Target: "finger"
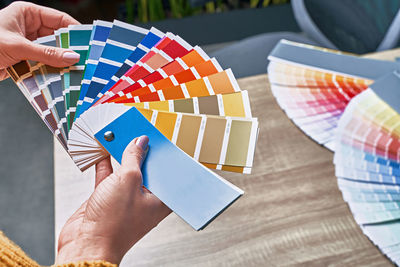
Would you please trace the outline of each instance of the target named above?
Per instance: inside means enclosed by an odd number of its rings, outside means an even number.
[[[27,60],[27,59],[40,62],[44,64],[49,65],[55,67],[64,67],[72,65],[78,62],[80,58],[79,54],[70,50],[33,43],[26,39],[22,39],[20,45],[14,49],[19,50],[14,52],[15,56],[17,60]]]
[[[32,33],[27,33],[25,37],[27,37],[25,38],[31,41],[34,41],[35,40],[39,37],[37,32],[36,31]]]
[[[160,221],[172,212],[173,211],[169,208],[150,191],[147,188],[143,187],[143,193],[144,191],[143,197],[144,195],[145,200],[149,206],[149,208],[155,211],[160,217],[159,216]]]
[[[123,154],[121,165],[126,167],[135,165],[135,166],[140,168],[145,156],[147,152],[148,145],[149,139],[147,136],[141,136],[137,138],[136,138],[129,143],[125,150]]]
[[[95,176],[95,188],[106,178],[111,174],[113,173],[113,169],[111,163],[110,157],[107,157],[96,164],[95,169],[96,173]]]
[[[140,168],[143,161],[145,157],[148,144],[149,140],[147,136],[142,136],[133,140],[132,140],[126,148],[123,154],[121,164],[120,172],[123,179],[130,179],[135,182],[135,186],[139,189],[141,188],[142,180],[141,172]]]

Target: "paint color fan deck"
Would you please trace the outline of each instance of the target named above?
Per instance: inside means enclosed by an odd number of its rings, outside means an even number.
[[[272,92],[281,108],[285,111],[288,117],[306,134],[312,139],[331,150],[334,150],[335,131],[339,120],[347,104],[352,98],[368,88],[371,83],[380,77],[397,69],[398,63],[394,62],[363,58],[333,50],[283,40],[278,43],[269,56],[268,74]]]
[[[70,49],[80,54],[80,61],[72,66],[60,69],[30,61],[23,61],[7,69],[9,74],[47,126],[67,151],[78,167],[83,171],[110,155],[120,162],[124,149],[133,138],[143,135],[150,136],[149,151],[143,166],[143,184],[196,230],[201,229],[244,193],[208,169],[213,169],[244,173],[250,173],[253,166],[253,159],[258,132],[258,119],[252,117],[248,92],[241,90],[231,70],[223,70],[215,58],[210,58],[199,46],[192,46],[174,33],[164,33],[153,27],[149,30],[115,20],[111,22],[97,20],[91,25],[75,25],[57,30],[53,35],[39,38],[34,42],[45,45]]]
[[[334,164],[339,187],[345,200],[348,204],[357,222],[363,231],[377,247],[396,264],[400,265],[400,90],[400,75],[396,72],[392,72],[379,79],[366,90],[351,100],[338,124],[337,135],[335,146]]]

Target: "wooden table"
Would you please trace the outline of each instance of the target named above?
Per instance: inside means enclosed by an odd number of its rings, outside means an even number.
[[[238,266],[325,265],[352,266],[358,265],[383,266],[391,264],[361,231],[355,222],[337,187],[332,160],[333,154],[310,139],[293,125],[276,103],[268,87],[267,74],[238,80],[241,88],[249,91],[254,116],[259,118],[260,130],[252,175],[243,175],[225,172],[219,174],[245,191],[245,195],[221,215],[204,230],[197,233],[173,213],[156,228],[135,245],[124,258],[121,266],[215,266],[234,265]],[[55,144],[56,220],[56,237],[67,219],[89,195],[93,189],[93,168],[82,175],[56,141]],[[399,50],[390,56],[399,55]]]

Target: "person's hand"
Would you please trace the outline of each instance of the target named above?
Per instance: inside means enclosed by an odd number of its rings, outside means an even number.
[[[171,212],[158,198],[142,186],[141,164],[144,159],[148,145],[148,137],[142,136],[135,139],[128,145],[123,154],[121,166],[117,171],[113,172],[109,158],[97,163],[96,169],[95,191],[87,201],[72,215],[63,228],[59,237],[56,264],[61,264],[89,260],[104,260],[112,263],[119,264],[126,252],[139,240]]]
[[[11,4],[0,11],[0,80],[7,79],[8,75],[5,69],[15,64],[22,60],[31,60],[40,62],[55,67],[65,67],[73,64],[79,61],[79,54],[69,50],[41,45],[30,42],[40,37],[53,34],[54,30],[73,24],[78,24],[80,23],[67,14],[51,8],[44,7],[31,3],[18,1]]]

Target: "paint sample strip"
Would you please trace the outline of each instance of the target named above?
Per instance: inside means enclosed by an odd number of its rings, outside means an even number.
[[[81,84],[84,72],[85,66],[86,61],[88,56],[89,46],[93,25],[74,25],[68,27],[69,31],[69,41],[68,48],[73,50],[75,52],[80,54],[80,60],[75,64],[69,68],[69,84],[68,89],[65,93],[65,100],[67,104],[67,126],[69,130],[73,122],[76,109],[77,102],[79,98]]]
[[[64,105],[65,115],[64,114],[65,122],[63,125],[64,130],[67,134],[67,138],[68,137],[69,127],[67,120],[68,103],[67,102],[66,94],[69,90],[70,80],[69,71],[69,67],[65,67],[67,68],[61,69],[59,74],[61,79],[62,91],[64,101]],[[57,47],[59,47],[67,49],[69,48],[69,29],[67,28],[62,28],[55,31],[55,34]]]
[[[158,51],[162,49],[170,43],[172,42],[173,38],[175,38],[175,35],[171,33],[167,33],[152,49],[142,58],[138,61],[144,61],[148,58],[155,54]],[[126,77],[125,75],[131,71],[135,70],[140,67],[135,65],[137,64],[134,64],[109,90],[107,91],[115,90],[119,90],[120,86],[122,88],[131,84],[127,81],[126,82]],[[102,98],[106,93],[103,93],[103,95],[101,94],[97,95]]]
[[[282,86],[274,84],[271,84],[271,89],[273,89],[272,93],[276,98],[285,99],[293,99],[298,102],[313,101],[326,100],[335,99],[343,101],[349,101],[355,95],[350,95],[341,91],[337,90],[336,88],[322,89],[318,88],[304,87],[299,90],[298,88],[294,87],[286,86]]]
[[[216,95],[183,99],[151,102],[135,103],[129,103],[124,105],[134,106],[138,108],[158,110],[159,111],[176,112],[196,114],[198,115],[203,114],[221,116],[252,118],[251,113],[250,103],[247,90],[234,93],[228,94],[220,94]]]
[[[41,94],[35,93],[36,100],[41,97],[42,96],[44,98],[44,102],[47,103],[48,108],[57,124],[57,128],[55,131],[55,135],[61,134],[63,140],[62,143],[66,144],[67,137],[67,133],[65,125],[65,110],[63,102],[63,96],[62,94],[63,88],[61,79],[59,75],[61,69],[48,66],[42,64],[38,64],[39,69],[34,71],[33,76],[37,86],[38,86]],[[55,34],[50,36],[42,37],[34,41],[34,42],[39,44],[56,47],[57,45],[57,40]]]
[[[372,90],[368,90],[356,98],[348,110],[354,110],[354,114],[345,118],[341,121],[339,130],[341,131],[341,141],[359,149],[363,149],[373,154],[387,157],[393,160],[398,160],[400,156],[398,149],[400,146],[399,138],[400,134],[400,127],[398,122],[399,116],[396,112],[378,97],[374,94]]]
[[[134,90],[135,95],[142,95],[149,94],[158,90],[165,88],[169,88],[175,86],[205,77],[223,71],[223,70],[214,57],[213,59],[203,62],[173,75],[168,76],[168,77],[157,81],[147,86]],[[132,91],[128,88],[122,91],[121,91],[114,97],[110,98],[107,102],[119,102],[128,98],[124,95]],[[137,83],[140,84],[140,82]]]
[[[67,67],[59,70],[59,75],[55,82],[57,87],[61,87],[62,97],[58,98],[57,104],[59,107],[61,113],[63,112],[59,127],[61,127],[65,133],[68,140],[68,133],[69,131],[67,123],[67,106],[65,102],[66,97],[65,96],[66,90],[69,86],[69,68]],[[63,48],[68,48],[69,44],[69,32],[68,28],[62,28],[55,31],[54,35],[56,39],[56,46]]]
[[[298,46],[293,42],[288,42],[285,40],[281,40],[272,51],[268,57],[271,61],[295,64],[301,66],[306,66],[318,70],[328,70],[331,72],[339,74],[344,74],[348,76],[357,77],[374,80],[386,74],[394,71],[398,69],[398,65],[397,62],[372,59],[345,54],[333,53],[329,51],[324,51],[320,49],[315,49],[311,47]]]
[[[36,64],[31,62],[33,67],[26,61],[22,61],[12,66],[7,68],[7,71],[16,84],[38,114],[52,133],[60,142],[65,149],[68,149],[64,138],[60,132],[57,127],[57,122],[48,107],[48,104],[39,87],[39,82],[37,82],[40,78],[41,84],[45,84],[44,80],[40,72],[39,68],[42,64]],[[34,72],[35,72],[41,75],[37,80],[34,76]]]
[[[80,55],[80,60],[75,65],[59,70],[59,74],[57,77],[57,83],[60,83],[62,88],[62,100],[59,96],[57,101],[63,103],[65,112],[65,116],[62,120],[64,131],[69,132],[71,125],[71,111],[74,112],[76,104],[76,95],[79,95],[80,83],[87,59],[89,49],[89,45],[93,29],[93,25],[72,25],[67,28],[58,29],[55,33],[57,46],[67,49],[71,49]],[[72,80],[73,84],[71,84],[71,75],[75,76],[80,75],[78,84],[77,77]],[[61,106],[61,103],[57,104]]]
[[[158,44],[165,35],[164,33],[153,27],[152,27],[149,32],[138,45],[135,50],[125,61],[119,69],[111,78],[108,82],[106,86],[101,90],[93,101],[95,103],[108,91],[116,84],[123,75],[148,53],[154,46]]]
[[[56,122],[52,123],[49,123],[43,114],[49,113],[47,103],[45,99],[41,96],[39,87],[33,75],[34,70],[33,72],[30,66],[27,61],[22,61],[6,69],[9,75],[14,81],[20,90],[28,100],[42,119],[54,134]],[[40,94],[40,98],[37,99],[40,101],[35,101],[34,94]],[[36,67],[36,72],[38,69]],[[51,119],[54,120],[54,118]]]
[[[67,138],[67,133],[63,127],[63,123],[65,120],[65,111],[63,103],[62,88],[61,80],[59,76],[59,68],[52,67],[41,64],[37,64],[38,69],[34,71],[33,76],[37,86],[38,86],[42,96],[43,96],[50,112],[57,123],[57,128],[56,133],[60,132],[64,140],[68,139]],[[57,44],[57,41],[55,35],[43,37],[33,41],[36,43],[48,46],[53,46],[54,48]],[[34,82],[29,85],[33,86]],[[34,96],[38,96],[37,92]]]
[[[137,81],[145,77],[154,72],[159,68],[164,66],[178,58],[182,57],[190,52],[194,48],[178,36],[174,36],[166,45],[161,47],[162,48],[155,47],[132,67],[129,71],[122,76],[121,81],[109,90],[113,90],[114,93],[122,90],[128,87]]]
[[[120,91],[117,89],[110,90],[103,98],[96,103],[97,104],[108,102],[119,97],[119,94],[123,94],[123,95],[154,83],[158,81],[173,75],[184,71],[201,64],[209,60],[209,57],[205,53],[200,47],[196,46],[196,47],[183,57],[175,59],[175,60],[164,66],[154,72],[139,80],[135,82],[124,90]]]
[[[231,166],[227,165],[213,164],[199,162],[202,164],[206,167],[210,169],[227,171],[232,172],[248,174],[251,174],[252,170],[252,168],[247,167]]]
[[[35,82],[37,81],[33,78],[34,72],[39,70],[42,64],[37,62],[31,62],[24,60],[11,66],[6,69],[9,75],[19,88],[23,94],[31,104],[37,113],[41,116],[43,115],[42,109],[39,106],[37,102],[35,102],[32,96],[33,92],[39,91],[39,85],[46,83],[43,79],[40,80],[42,84]],[[26,79],[29,82],[27,83],[22,82]],[[30,85],[33,81],[34,84]]]
[[[34,80],[35,81],[28,86],[38,86],[39,90],[45,101],[49,110],[52,114],[54,118],[57,123],[57,128],[60,129],[61,118],[64,118],[64,110],[61,105],[61,111],[55,104],[56,101],[62,101],[62,87],[60,82],[59,73],[59,69],[41,64],[38,64],[38,70],[35,70],[33,74]],[[35,43],[55,47],[56,45],[56,39],[54,35],[43,37],[34,41]],[[63,138],[66,139],[66,134],[62,131]]]
[[[258,131],[258,122],[256,118],[236,118],[205,115],[200,115],[177,113],[143,109],[137,109],[167,138],[196,160],[205,163],[244,167],[252,168],[255,147]]]
[[[88,58],[86,62],[84,73],[80,90],[79,98],[77,103],[76,116],[77,116],[79,112],[79,108],[83,101],[88,89],[91,80],[93,76],[103,50],[112,27],[112,23],[105,21],[98,20],[94,22],[92,34],[90,39],[89,48]]]
[[[304,87],[310,87],[323,89],[326,88],[336,88],[341,91],[355,95],[364,90],[374,81],[372,80],[346,75],[342,75],[323,70],[316,70],[309,66],[297,66],[293,64],[276,62],[271,61],[268,67],[269,78],[271,83],[274,84],[288,86],[295,86],[300,90]]]
[[[97,95],[107,84],[111,78],[121,67],[127,58],[135,51],[136,47],[142,40],[148,34],[149,30],[142,28],[116,20],[115,19],[100,58],[91,80],[81,108],[82,109],[81,113],[88,109],[91,106],[94,99]]]
[[[140,102],[161,101],[167,100],[206,96],[220,94],[226,94],[230,93],[239,92],[240,90],[239,86],[230,68],[222,72],[217,73],[204,78],[193,81],[169,88],[162,89],[150,94],[134,96],[134,92],[131,93],[132,97],[125,101],[121,101],[121,103],[136,103]]]

